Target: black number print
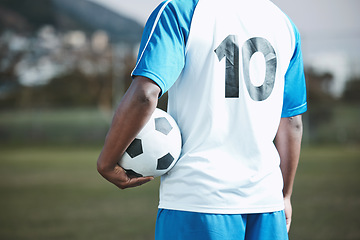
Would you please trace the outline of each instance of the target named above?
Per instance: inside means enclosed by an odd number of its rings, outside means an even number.
[[[256,101],[262,101],[268,98],[273,90],[275,79],[277,61],[275,52],[272,46],[266,39],[257,37],[253,38],[247,40],[244,44],[242,48],[243,66],[243,70],[244,80],[248,91],[251,98]],[[255,52],[259,52],[263,53],[265,60],[266,67],[265,78],[264,83],[260,86],[257,87],[252,84],[250,78],[250,73],[249,68],[250,64],[250,60],[252,56]]]
[[[220,62],[226,56],[226,61],[225,82],[225,98],[239,98],[239,47],[237,42],[237,36],[233,35],[229,35],[228,37],[224,39],[217,49],[214,50]]]
[[[242,47],[242,52],[243,68],[242,68],[245,84],[250,97],[255,101],[262,101],[267,99],[270,95],[274,87],[277,63],[276,53],[269,41],[264,38],[259,37],[255,37],[247,40]],[[230,35],[222,41],[222,43],[214,50],[220,62],[226,56],[225,87],[225,98],[239,98],[239,47],[236,35]],[[254,86],[250,79],[250,62],[252,55],[257,52],[261,52],[264,56],[266,69],[264,83],[260,86]]]

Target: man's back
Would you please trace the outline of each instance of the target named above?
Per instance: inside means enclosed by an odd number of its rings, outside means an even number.
[[[148,23],[147,31],[144,35],[137,65],[133,73],[151,78],[162,88],[162,93],[169,89],[169,100],[168,111],[177,121],[183,136],[183,149],[181,157],[176,166],[162,178],[160,193],[160,208],[165,208],[198,212],[219,213],[249,213],[275,211],[283,209],[282,190],[282,178],[279,166],[279,157],[273,142],[281,118],[303,113],[306,109],[305,91],[299,37],[295,28],[288,18],[268,0],[174,0],[164,2],[154,13]]]

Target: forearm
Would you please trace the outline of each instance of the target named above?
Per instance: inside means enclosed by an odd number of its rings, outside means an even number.
[[[275,143],[280,156],[280,167],[282,172],[284,184],[283,192],[284,198],[290,198],[292,194],[293,186],[296,172],[299,160],[300,154],[302,135],[303,130],[302,127],[302,120],[301,115],[288,118],[282,118],[280,124],[277,135],[275,139]]]
[[[143,78],[139,79],[135,79],[121,101],[114,115],[111,126],[106,137],[103,149],[98,160],[98,169],[100,173],[107,169],[113,168],[117,163],[120,157],[122,156],[126,149],[149,119],[155,108],[156,108],[159,90],[153,83]]]

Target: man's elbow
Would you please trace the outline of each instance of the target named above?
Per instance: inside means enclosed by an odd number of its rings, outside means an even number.
[[[103,175],[106,170],[107,166],[105,166],[105,164],[99,159],[98,158],[97,165],[97,170],[99,174]]]
[[[302,134],[303,130],[302,115],[296,115],[298,116],[289,117],[288,120],[289,126],[291,127],[292,131],[298,133],[298,134]]]
[[[147,106],[156,104],[158,99],[158,94],[155,92],[148,89],[142,89],[142,91],[140,91],[136,92],[136,99],[137,103],[143,106]]]
[[[130,87],[133,87],[133,92],[136,102],[142,106],[152,106],[157,104],[158,98],[161,91],[158,85],[157,85],[151,80],[147,78],[143,77],[136,77],[133,82],[133,85]]]

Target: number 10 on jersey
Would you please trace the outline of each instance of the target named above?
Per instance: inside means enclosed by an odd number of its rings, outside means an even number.
[[[263,101],[269,97],[274,87],[277,62],[276,53],[269,41],[264,38],[259,37],[255,37],[247,40],[242,47],[242,60],[243,64],[242,68],[244,79],[244,81],[250,96],[254,101]],[[228,35],[214,51],[220,62],[224,57],[226,58],[225,73],[225,98],[239,98],[239,71],[240,67],[239,60],[240,55],[238,39],[236,35]],[[252,55],[257,52],[261,52],[264,56],[266,69],[264,83],[260,86],[254,86],[250,79],[250,62]]]

